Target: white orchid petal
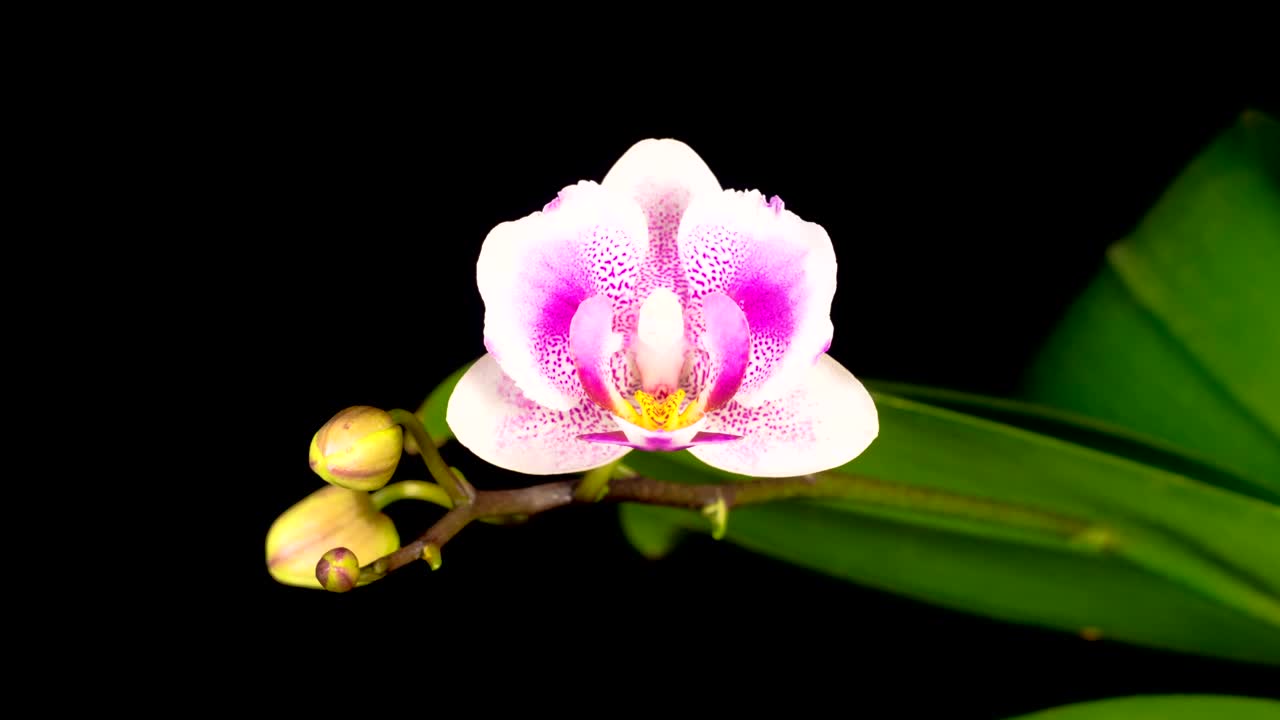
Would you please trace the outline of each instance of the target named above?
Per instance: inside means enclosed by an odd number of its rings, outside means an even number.
[[[705,193],[716,193],[722,190],[714,174],[698,154],[685,143],[674,139],[645,139],[634,144],[615,162],[602,181],[602,186],[633,198],[647,211],[661,204],[664,199],[677,192],[687,197]]]
[[[610,299],[615,313],[625,314],[634,303],[637,272],[646,247],[645,220],[638,206],[627,197],[606,190],[595,183],[586,182],[564,189],[545,210],[495,227],[484,241],[477,267],[477,282],[485,307],[485,346],[529,399],[553,409],[567,410],[579,403],[584,394],[568,347],[572,319],[582,301],[600,294]]]
[[[616,431],[618,427],[609,414],[584,397],[576,406],[564,411],[554,410],[534,403],[524,396],[491,355],[485,355],[472,365],[459,381],[448,402],[446,421],[459,442],[484,461],[515,472],[538,475],[577,473],[608,464],[629,452],[629,447],[602,444],[580,439],[580,435]]]
[[[633,199],[643,210],[648,231],[648,240],[645,257],[637,280],[637,294],[642,301],[655,288],[666,288],[675,292],[683,302],[686,296],[684,275],[679,271],[679,257],[677,249],[677,234],[682,216],[693,199],[706,194],[716,195],[721,191],[719,183],[706,163],[685,143],[672,139],[645,139],[631,146],[613,166],[602,181],[601,186]]]
[[[862,453],[879,434],[878,413],[871,396],[860,382],[837,361],[824,354],[803,378],[801,383],[782,398],[750,407],[736,401],[707,416],[704,430],[743,436],[740,440],[693,446],[689,452],[708,464],[730,472],[759,477],[789,477],[827,470],[846,464]]]
[[[784,208],[777,198],[767,204],[759,192],[726,191],[713,195],[701,195],[692,202],[681,221],[679,236],[680,261],[687,280],[690,303],[697,306],[705,295],[721,291],[736,302],[746,316],[751,336],[750,358],[736,400],[750,406],[783,396],[803,378],[829,346],[834,330],[829,316],[837,279],[836,259],[830,238],[820,225],[804,221]]]

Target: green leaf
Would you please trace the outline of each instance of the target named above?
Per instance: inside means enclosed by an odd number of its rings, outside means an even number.
[[[1206,483],[1280,505],[1280,489],[1240,475],[1220,466],[1210,459],[1163,440],[1085,415],[1049,406],[1012,399],[987,396],[939,388],[887,381],[868,380],[864,383],[874,392],[892,395],[978,416],[1058,438],[1190,477]]]
[[[448,401],[457,383],[473,363],[468,363],[443,380],[428,396],[414,413],[423,421],[425,429],[438,447],[454,437],[446,421],[446,416]],[[416,445],[406,433],[406,448],[412,453],[417,452]]]
[[[1029,371],[1025,397],[1115,423],[1165,440],[1206,458],[1274,494],[1280,490],[1280,123],[1251,111],[1201,153],[1183,172],[1130,236],[1113,246],[1098,277],[1068,311]]]
[[[1088,447],[964,414],[877,392],[881,435],[861,457],[837,472],[847,479],[847,489],[839,499],[785,501],[733,509],[729,515],[727,540],[757,552],[855,582],[983,616],[1173,650],[1280,664],[1280,507]],[[624,463],[651,477],[682,482],[719,482],[743,479],[708,467],[686,453],[630,453]],[[672,517],[686,530],[707,532],[708,520],[687,510]]]
[[[1280,703],[1268,699],[1219,695],[1152,695],[1116,698],[1080,703],[1053,708],[1021,716],[1012,720],[1274,720],[1280,719]]]
[[[625,536],[634,548],[648,559],[657,560],[669,554],[678,544],[682,537],[686,534],[681,527],[684,511],[680,509],[631,503],[623,503],[619,509],[620,517]]]

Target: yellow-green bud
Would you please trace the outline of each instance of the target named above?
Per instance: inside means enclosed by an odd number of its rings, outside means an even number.
[[[325,590],[332,592],[347,592],[355,587],[360,571],[359,561],[355,553],[346,548],[336,548],[327,552],[317,564],[315,570],[315,576]]]
[[[368,491],[376,490],[387,484],[397,467],[403,448],[403,430],[386,411],[366,406],[354,406],[341,411],[328,421],[315,435],[311,443],[309,456],[311,468],[327,482],[345,488]]]
[[[392,519],[376,510],[368,493],[331,486],[325,486],[291,507],[278,517],[268,531],[266,541],[266,557],[269,572],[274,579],[282,584],[319,589],[324,586],[316,578],[317,564],[328,551],[341,546],[357,557],[372,561],[399,549],[399,537]]]

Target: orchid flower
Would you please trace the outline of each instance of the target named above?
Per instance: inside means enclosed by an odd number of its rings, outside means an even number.
[[[862,453],[878,434],[878,415],[870,394],[846,368],[827,354],[833,334],[830,312],[838,275],[834,250],[826,230],[785,209],[782,200],[752,191],[723,190],[710,169],[690,147],[680,141],[648,139],[631,146],[599,183],[586,180],[565,188],[539,212],[495,226],[485,239],[477,265],[477,283],[485,308],[484,341],[487,352],[460,379],[448,403],[447,421],[458,441],[486,462],[517,472],[542,475],[579,472],[609,464],[632,450],[689,452],[711,466],[748,476],[795,476],[841,466]]]

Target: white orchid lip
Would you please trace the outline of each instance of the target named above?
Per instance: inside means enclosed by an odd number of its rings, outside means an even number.
[[[832,337],[830,307],[836,284],[836,261],[831,241],[821,226],[799,219],[778,197],[723,189],[693,149],[675,140],[644,140],[628,150],[599,184],[587,180],[564,189],[538,213],[497,226],[485,240],[476,275],[485,307],[485,346],[490,352],[461,379],[449,403],[448,420],[458,439],[480,457],[500,466],[536,474],[566,473],[610,463],[631,450],[688,450],[709,464],[748,475],[791,475],[842,465],[860,454],[879,432],[875,405],[859,381],[826,354]]]

